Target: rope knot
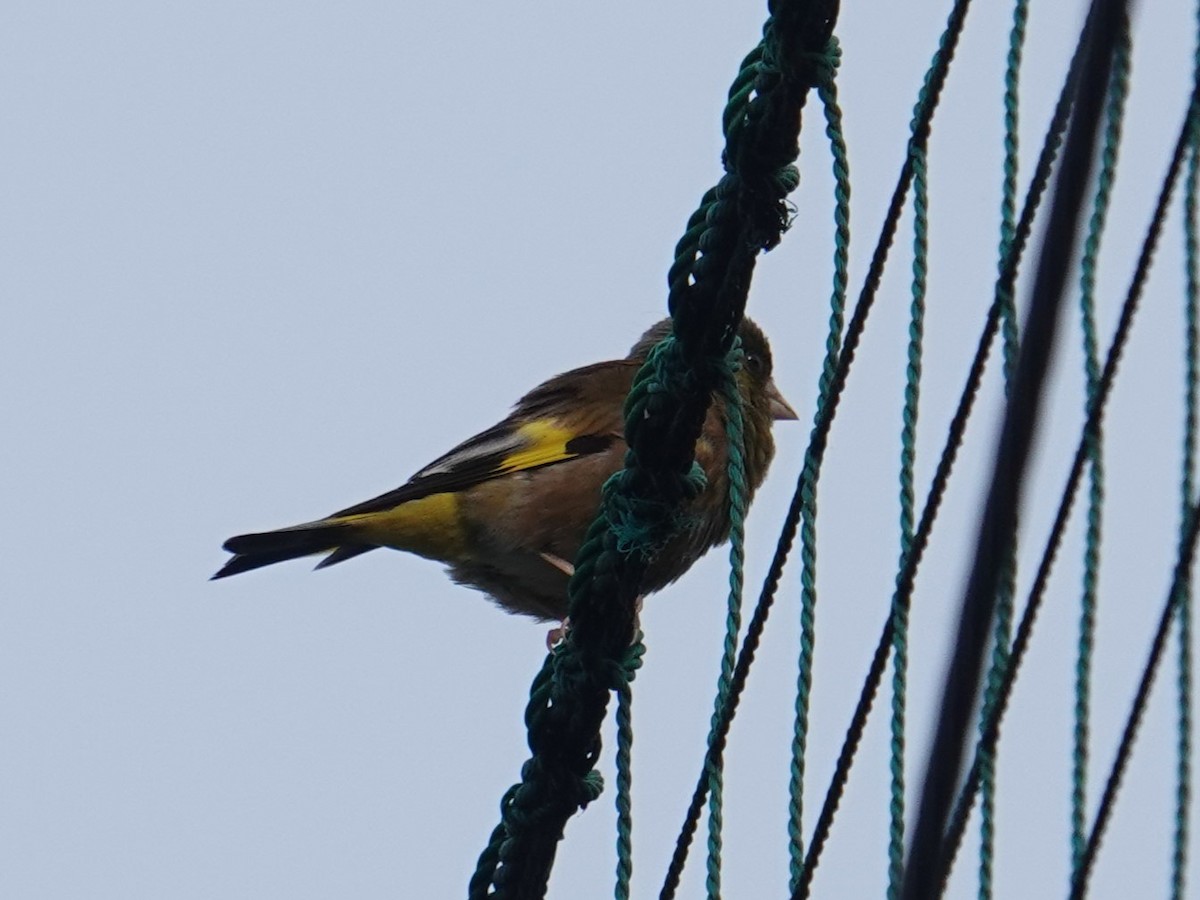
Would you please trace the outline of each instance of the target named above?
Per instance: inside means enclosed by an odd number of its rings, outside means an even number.
[[[615,537],[616,548],[621,554],[640,557],[644,562],[652,559],[675,534],[689,525],[694,517],[678,509],[702,492],[707,483],[703,469],[693,461],[689,472],[681,477],[674,473],[658,477],[642,470],[637,480],[638,494],[617,490],[628,471],[612,476],[603,487],[610,528]]]
[[[530,759],[521,768],[523,782],[510,797],[506,794],[502,812],[504,820],[510,834],[534,829],[543,830],[549,825],[561,831],[562,813],[572,814],[599,797],[603,790],[603,777],[593,769],[581,776],[558,767],[543,765],[538,760]]]
[[[794,79],[804,86],[814,88],[827,87],[833,84],[842,58],[842,50],[837,37],[831,35],[823,49],[819,51],[799,51],[794,54],[792,70]]]
[[[608,664],[608,675],[611,689],[618,691],[629,686],[636,677],[637,671],[641,668],[646,650],[639,631],[634,640],[620,659],[610,660]]]

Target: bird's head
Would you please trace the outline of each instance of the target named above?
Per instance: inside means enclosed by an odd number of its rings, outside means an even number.
[[[757,406],[760,400],[765,406],[772,420],[798,420],[798,414],[782,395],[773,379],[773,362],[769,342],[761,328],[751,319],[743,318],[738,330],[742,354],[742,363],[737,376],[742,397]],[[666,318],[652,325],[631,349],[628,359],[645,359],[653,347],[672,333],[672,319]]]

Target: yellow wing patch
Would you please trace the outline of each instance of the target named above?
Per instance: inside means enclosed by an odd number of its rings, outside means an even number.
[[[532,468],[572,458],[578,454],[567,450],[567,443],[576,435],[571,431],[546,421],[525,422],[516,429],[516,433],[526,440],[528,444],[504,457],[497,468],[498,472],[505,474]]]
[[[462,558],[468,551],[468,534],[462,517],[460,492],[495,478],[571,459],[592,451],[580,448],[578,434],[549,420],[536,420],[523,423],[501,438],[465,445],[419,473],[409,487],[441,481],[429,494],[404,499],[405,487],[359,506],[375,507],[359,512],[355,508],[326,520],[331,525],[347,526],[354,541],[405,550],[432,559],[451,561]],[[488,446],[493,441],[504,441],[500,446]]]

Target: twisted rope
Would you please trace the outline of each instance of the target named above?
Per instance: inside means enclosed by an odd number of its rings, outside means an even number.
[[[800,497],[801,581],[800,635],[789,782],[788,826],[790,866],[789,883],[794,885],[799,878],[803,862],[803,793],[813,652],[815,648],[817,484],[820,472],[820,459],[807,452],[797,493]],[[834,279],[824,357],[818,385],[818,396],[814,420],[814,431],[819,425],[836,375],[841,344],[848,276],[849,220],[849,168],[842,128],[842,118],[832,74],[822,98],[826,114],[826,133],[830,140],[835,180],[835,240]],[[834,63],[840,62],[840,48],[835,47]]]
[[[1075,697],[1072,764],[1071,831],[1072,870],[1077,868],[1086,840],[1085,832],[1091,666],[1096,620],[1097,586],[1101,544],[1104,491],[1103,432],[1099,427],[1088,439],[1089,490],[1084,553],[1084,566],[1076,660]],[[1116,170],[1130,71],[1131,38],[1126,18],[1114,55],[1096,189],[1080,266],[1080,306],[1085,368],[1085,409],[1093,402],[1100,374],[1095,319],[1095,291],[1096,269]]]
[[[722,759],[730,727],[762,634],[798,525],[801,501],[799,485],[782,528],[775,553],[740,649],[729,685],[728,695],[710,733],[703,768],[684,819],[660,894],[666,900],[675,896],[709,786],[707,772]],[[846,149],[841,130],[841,112],[837,105],[835,83],[831,80],[817,87],[825,109],[826,133],[830,139],[835,180],[835,238],[834,281],[823,379],[835,379],[848,272],[849,222],[849,175]],[[840,53],[834,38],[828,45],[829,54],[828,77],[832,79]]]
[[[1004,101],[1005,150],[1003,170],[999,254],[998,268],[1002,273],[1015,238],[1016,200],[1019,153],[1019,83],[1028,14],[1028,0],[1017,0],[1014,6],[1006,65]],[[1008,658],[1015,591],[1017,549],[1014,543],[1004,570],[998,595],[992,652],[981,707],[981,730],[988,710],[994,703],[997,687]],[[996,779],[994,754],[989,754],[982,760],[980,834],[978,873],[978,897],[982,900],[990,900],[993,894],[993,876],[996,823],[995,795]],[[1012,285],[1003,282],[998,292],[1003,346],[1003,369],[1006,398],[1011,396],[1019,350],[1019,336],[1016,307]]]
[[[924,148],[913,150],[913,208],[914,232],[910,313],[908,335],[906,376],[902,414],[900,469],[900,560],[910,552],[914,526],[915,489],[914,483],[915,452],[922,365],[928,254],[928,209],[927,156]],[[892,696],[892,714],[890,726],[890,771],[888,900],[898,900],[903,877],[905,814],[905,731],[908,646],[908,609],[902,605],[893,605],[892,659],[893,663]]]
[[[636,597],[648,562],[680,525],[678,509],[703,488],[703,475],[694,461],[694,448],[713,394],[727,376],[728,354],[741,317],[757,253],[774,247],[789,223],[785,197],[797,184],[799,114],[809,89],[827,75],[823,57],[836,13],[836,3],[780,2],[772,4],[762,41],[735,83],[725,115],[725,175],[690,219],[667,279],[674,334],[654,348],[636,377],[625,407],[627,451],[624,469],[604,484],[600,512],[583,540],[568,587],[571,629],[564,643],[550,655],[535,683],[526,715],[531,756],[522,768],[522,782],[505,794],[501,828],[494,831],[471,881],[472,895],[511,899],[542,898],[566,819],[597,796],[602,784],[594,768],[600,749],[599,731],[611,691],[620,689],[624,674],[620,663],[634,639]]]
[[[617,698],[616,724],[617,728],[616,772],[617,848],[617,862],[614,894],[615,900],[629,900],[632,871],[632,807],[631,803],[632,777],[631,759],[633,738],[632,721],[632,707],[633,697],[631,685],[637,670],[641,667],[645,649],[639,629],[622,666],[623,677],[616,688]]]
[[[1185,429],[1181,471],[1181,540],[1189,500],[1196,495],[1195,483],[1200,373],[1200,312],[1200,241],[1197,234],[1197,195],[1200,190],[1200,143],[1193,139],[1185,184],[1185,229],[1187,289],[1185,299]],[[1184,900],[1190,823],[1192,704],[1192,585],[1190,577],[1182,585],[1178,606],[1177,713],[1175,817],[1171,866],[1171,900]]]
[[[720,723],[721,711],[728,701],[735,663],[738,637],[741,629],[745,551],[744,543],[745,515],[748,504],[744,452],[744,427],[741,397],[732,373],[723,386],[726,434],[729,451],[727,474],[729,481],[730,551],[730,568],[726,628],[722,650],[721,665],[710,728],[709,742]],[[721,892],[721,862],[723,811],[723,758],[714,758],[707,767],[709,788],[708,848],[706,888],[710,899],[718,900]]]

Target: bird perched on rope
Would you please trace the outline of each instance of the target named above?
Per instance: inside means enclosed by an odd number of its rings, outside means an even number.
[[[623,405],[636,373],[653,347],[672,332],[670,318],[651,326],[625,358],[578,368],[546,381],[521,398],[508,418],[464,442],[416,473],[405,485],[327,517],[281,530],[234,536],[223,547],[235,555],[213,576],[214,580],[304,555],[329,554],[316,567],[323,568],[383,546],[405,550],[446,564],[454,581],[484,591],[506,610],[545,620],[563,620],[567,614],[567,585],[576,553],[598,511],[603,483],[623,466],[626,451]],[[707,480],[703,491],[681,511],[684,525],[650,560],[642,586],[644,593],[655,592],[681,576],[705,551],[729,538],[725,403],[715,393],[694,452]],[[774,453],[772,421],[798,418],[775,386],[768,340],[757,325],[745,318],[738,331],[743,356],[735,377],[743,409],[746,484],[750,498],[763,480]]]

